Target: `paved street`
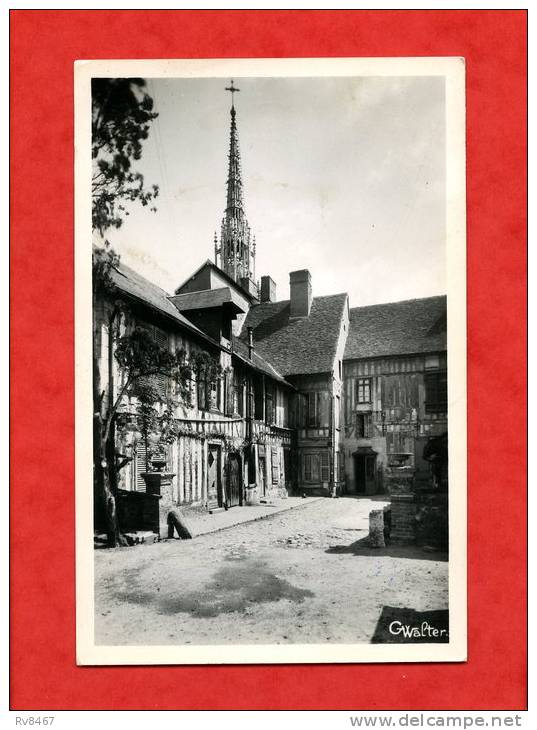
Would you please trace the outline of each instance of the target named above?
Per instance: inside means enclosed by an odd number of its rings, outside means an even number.
[[[101,644],[161,644],[298,643],[355,643],[370,642],[384,605],[424,611],[446,609],[448,598],[446,556],[413,547],[368,548],[363,542],[368,533],[368,512],[386,504],[381,498],[322,499],[261,521],[246,523],[188,541],[170,540],[156,544],[95,552],[96,600],[96,643]]]

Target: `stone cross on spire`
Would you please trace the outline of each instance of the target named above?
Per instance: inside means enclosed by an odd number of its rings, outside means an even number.
[[[241,165],[236,115],[234,104],[234,93],[241,91],[232,82],[225,90],[230,92],[232,96],[229,155],[228,162],[227,193],[225,214],[221,225],[220,246],[215,242],[215,263],[218,263],[218,253],[220,257],[220,267],[237,282],[243,281],[244,286],[247,279],[253,285],[255,274],[254,262],[255,256],[255,247],[244,211]]]

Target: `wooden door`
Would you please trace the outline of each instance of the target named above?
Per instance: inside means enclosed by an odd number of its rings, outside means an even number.
[[[209,443],[207,464],[208,470],[208,505],[209,509],[213,509],[223,506],[222,489],[220,469],[220,446]]]
[[[365,457],[361,456],[355,456],[355,490],[357,494],[365,494],[366,490]]]
[[[238,506],[242,503],[242,489],[241,466],[241,460],[239,454],[231,453],[228,458],[227,479],[227,493],[228,505],[229,507]]]

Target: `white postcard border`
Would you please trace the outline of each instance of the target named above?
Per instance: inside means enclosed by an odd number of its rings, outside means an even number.
[[[297,663],[427,662],[465,661],[467,654],[466,523],[466,251],[465,152],[465,64],[462,58],[320,58],[286,59],[83,60],[75,62],[75,496],[76,518],[76,656],[78,665],[234,664]],[[450,641],[445,644],[338,644],[167,646],[103,646],[94,644],[94,579],[92,453],[92,405],[91,167],[91,77],[197,78],[371,76],[444,76],[446,80],[446,172],[448,347],[449,473],[449,603]]]

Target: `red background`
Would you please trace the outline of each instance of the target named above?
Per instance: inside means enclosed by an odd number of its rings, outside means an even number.
[[[526,12],[519,11],[11,11],[11,355],[12,359],[11,526],[11,707],[21,709],[524,709],[526,699]],[[75,666],[74,449],[73,356],[73,63],[76,59],[121,58],[365,56],[428,56],[465,56],[467,72],[468,263],[469,661],[462,664],[83,668]]]

